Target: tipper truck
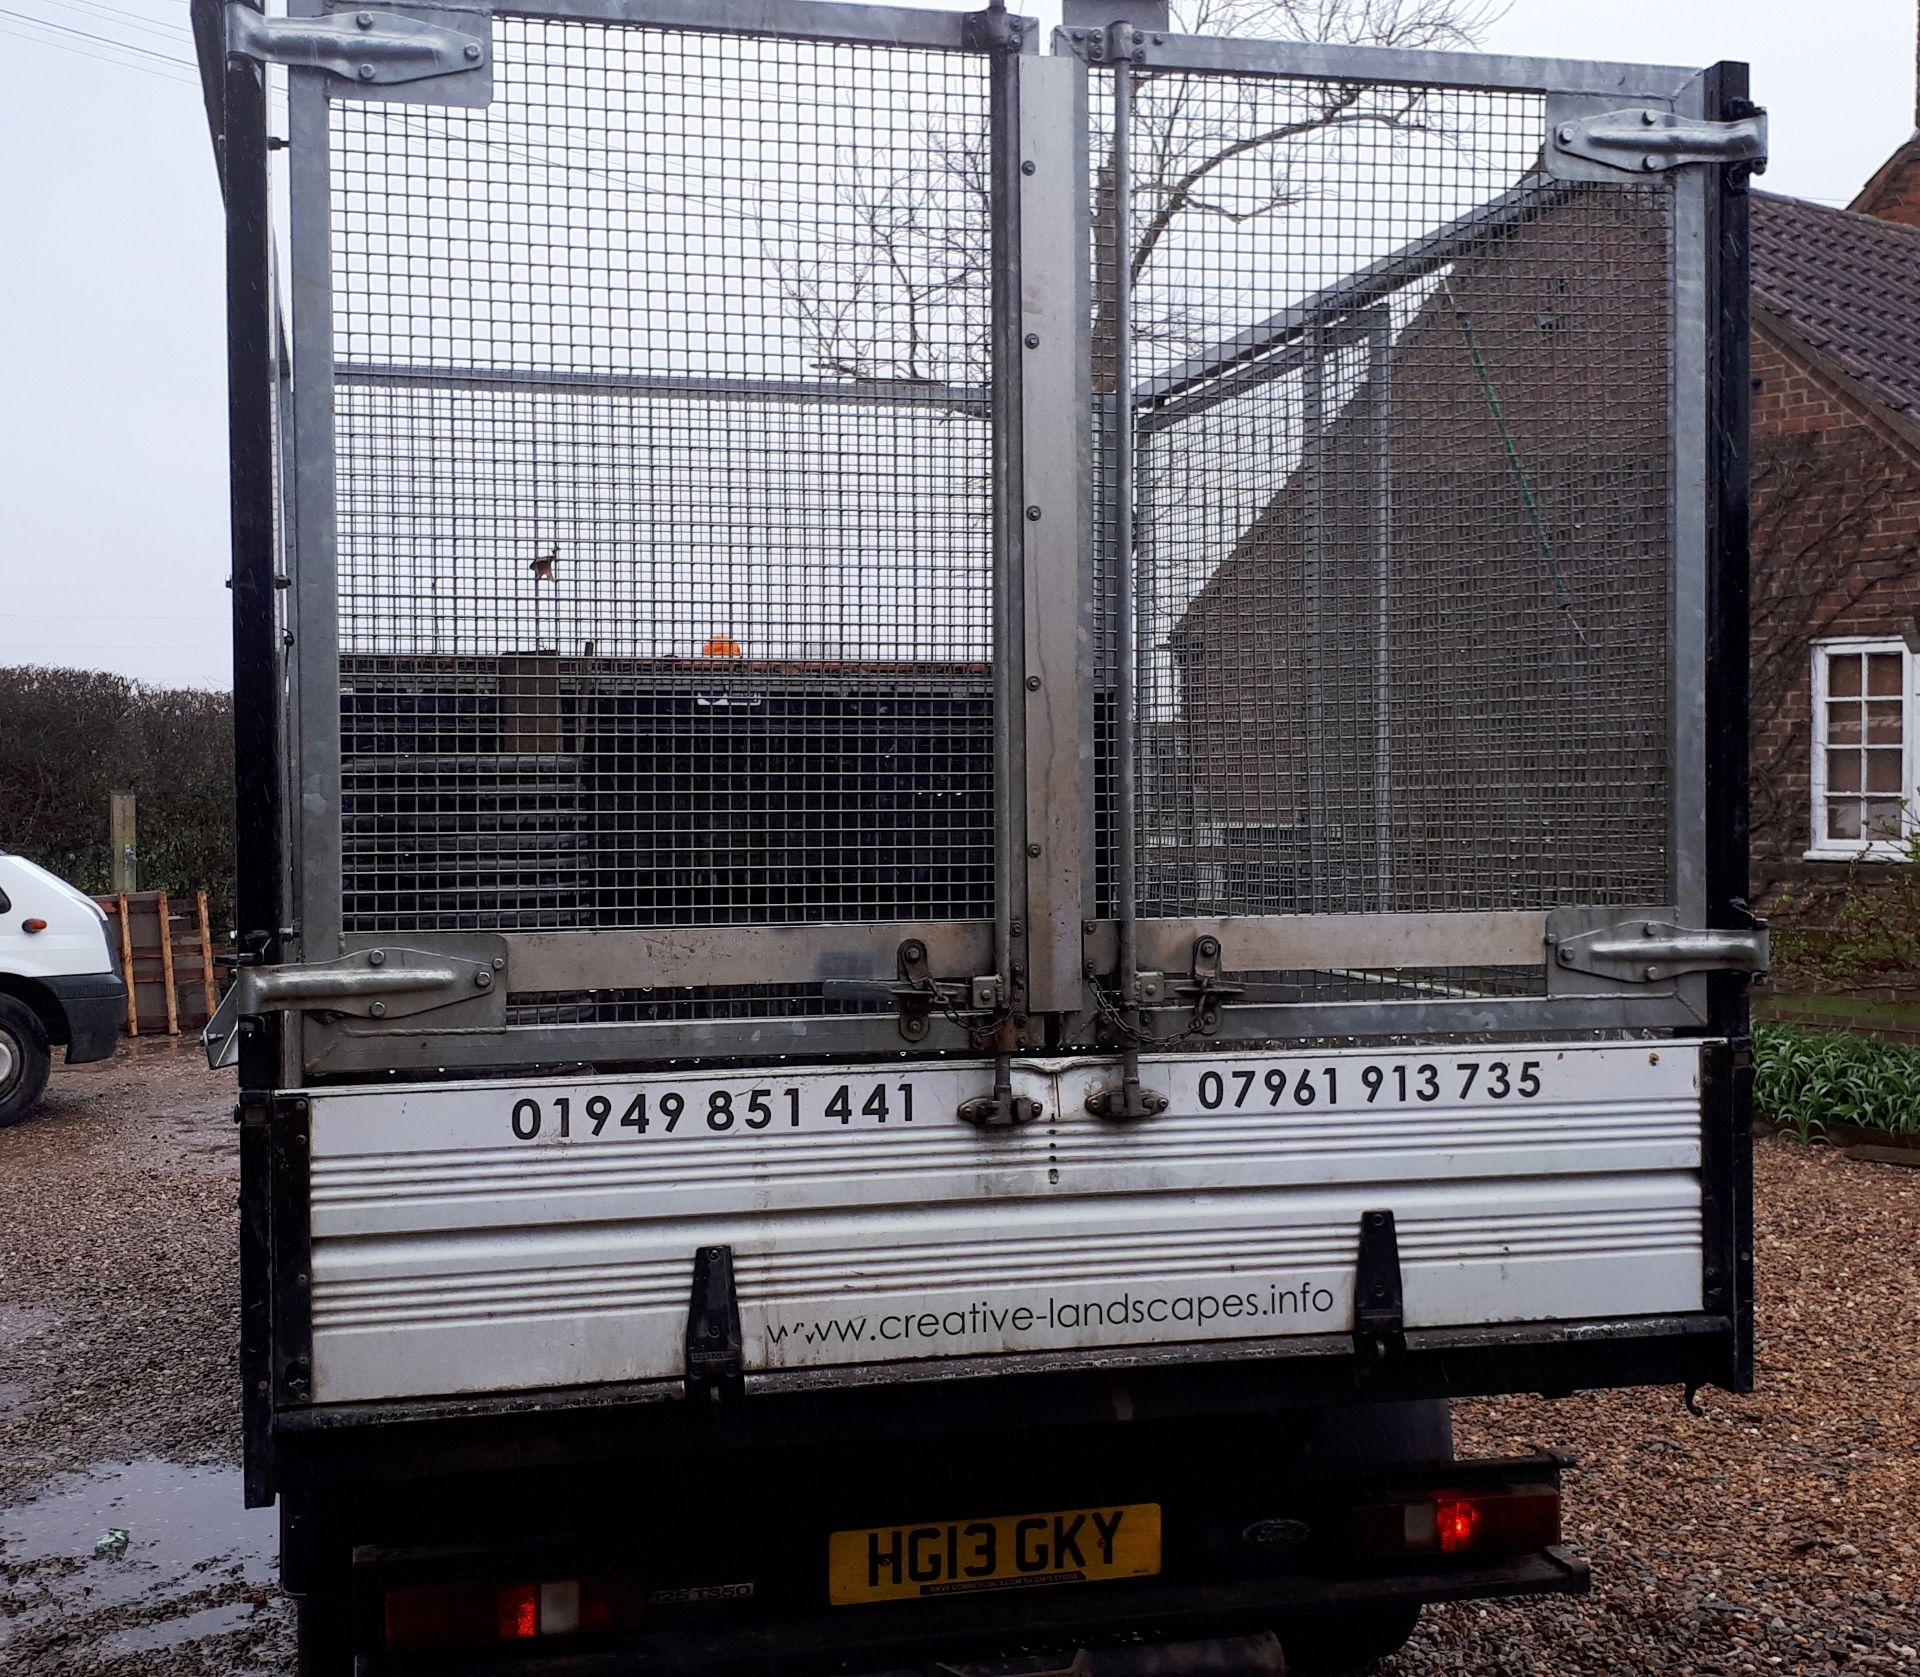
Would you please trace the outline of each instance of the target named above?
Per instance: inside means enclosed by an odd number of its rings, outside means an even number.
[[[307,1672],[1224,1673],[1353,1670],[1403,1641],[1425,1602],[1586,1589],[1555,1452],[1456,1460],[1451,1400],[1629,1385],[1746,1389],[1753,1375],[1747,991],[1767,944],[1745,901],[1746,181],[1766,152],[1741,65],[1696,70],[1181,34],[1146,0],[1073,0],[1051,35],[1020,15],[785,0],[505,0],[259,8],[194,0],[193,18],[226,209],[239,834],[237,967],[207,1043],[238,1075],[246,1492],[278,1508]]]

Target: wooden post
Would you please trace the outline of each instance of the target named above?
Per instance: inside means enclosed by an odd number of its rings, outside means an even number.
[[[196,911],[205,1009],[210,1020],[216,1009],[217,1003],[213,960],[208,919],[207,893],[203,889],[196,892]]]
[[[167,893],[163,890],[157,893],[157,909],[167,1025],[167,1034],[179,1035],[178,1014],[170,920],[170,907]]]
[[[136,807],[135,794],[131,791],[114,791],[110,795],[111,890],[122,895],[137,890]]]
[[[117,908],[120,926],[120,940],[127,997],[127,1035],[138,1038],[139,1026],[132,940],[130,930],[127,893],[121,890],[117,895]]]

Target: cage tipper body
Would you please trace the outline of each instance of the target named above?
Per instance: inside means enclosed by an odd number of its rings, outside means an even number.
[[[634,1413],[647,1450],[741,1404],[766,1438],[951,1429],[961,1391],[988,1392],[1006,1420],[1079,1415],[1099,1381],[1137,1382],[1163,1416],[1204,1417],[1623,1380],[1745,1383],[1751,1367],[1744,983],[1766,960],[1744,881],[1745,175],[1765,158],[1742,74],[1181,35],[1141,17],[1042,32],[1014,14],[752,1],[584,0],[258,11],[195,1],[229,228],[244,961],[208,1040],[244,1087],[250,1485],[262,1497],[403,1418],[509,1441],[531,1414]]]

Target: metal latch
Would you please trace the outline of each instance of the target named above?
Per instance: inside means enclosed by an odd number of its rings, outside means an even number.
[[[1189,978],[1172,986],[1173,992],[1192,1003],[1191,1032],[1209,1036],[1218,1030],[1220,1005],[1241,995],[1244,987],[1227,982],[1224,978],[1224,954],[1219,938],[1207,935],[1194,940]]]
[[[1763,171],[1767,157],[1767,114],[1762,110],[1730,120],[1704,120],[1650,107],[1637,107],[1566,116],[1551,125],[1552,155],[1576,158],[1627,173],[1645,174],[1696,163],[1746,164],[1755,172]]]
[[[270,17],[234,0],[226,8],[228,53],[282,66],[320,69],[365,86],[380,87],[481,70],[489,67],[490,41],[474,31],[393,13],[366,9],[315,17]],[[484,15],[474,21],[478,29],[490,28]]]
[[[896,953],[897,978],[891,982],[879,979],[824,978],[819,982],[824,1000],[862,1000],[889,996],[900,1010],[899,1029],[903,1038],[913,1043],[923,1040],[930,1034],[932,1013],[938,1011],[951,1016],[960,1012],[991,1013],[1004,1005],[1005,986],[997,976],[984,975],[954,980],[938,980],[933,978],[928,947],[922,939],[905,939]]]
[[[506,958],[468,959],[407,948],[371,948],[322,963],[240,967],[202,1035],[210,1066],[216,1069],[235,1063],[242,1020],[278,1011],[323,1012],[375,1019],[406,1017],[493,995]]]
[[[1619,981],[1655,982],[1693,973],[1716,972],[1765,973],[1769,963],[1769,938],[1765,927],[1738,930],[1689,928],[1654,919],[1630,919],[1582,932],[1562,933],[1550,919],[1548,934],[1558,968]]]

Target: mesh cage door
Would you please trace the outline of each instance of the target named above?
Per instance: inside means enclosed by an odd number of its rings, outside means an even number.
[[[327,553],[302,596],[317,642],[305,665],[307,786],[325,788],[305,823],[308,949],[496,935],[510,943],[508,1022],[542,1026],[887,1013],[894,957],[875,926],[930,938],[963,975],[991,970],[984,944],[1000,899],[997,556],[992,63],[944,16],[871,40],[770,37],[727,26],[723,6],[703,29],[505,16],[493,19],[492,101],[480,108],[359,99],[345,82],[296,90],[327,159],[296,211],[296,241],[326,284],[309,290],[303,364],[329,370]]]
[[[1114,728],[1101,729],[1102,908],[1138,913],[1143,964],[1186,969],[1197,938],[1217,935],[1248,1001],[1284,1004],[1519,1001],[1547,995],[1545,918],[1554,911],[1672,908],[1700,848],[1694,762],[1678,763],[1700,703],[1694,600],[1703,507],[1680,499],[1703,435],[1676,422],[1704,374],[1696,247],[1680,230],[1699,203],[1701,171],[1558,179],[1547,166],[1549,92],[1390,73],[1429,56],[1174,38],[1127,66],[1093,65],[1094,385],[1124,344],[1131,461],[1117,448],[1116,398],[1090,415],[1104,521],[1096,556],[1105,682],[1134,715],[1130,797]]]

